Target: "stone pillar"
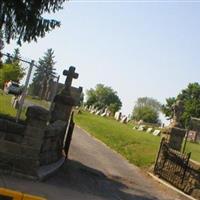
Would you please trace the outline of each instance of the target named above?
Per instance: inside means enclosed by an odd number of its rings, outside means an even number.
[[[75,104],[75,100],[70,95],[66,95],[62,93],[55,96],[57,97],[54,98],[53,107],[51,113],[51,117],[50,121],[51,123],[54,122],[58,120],[65,121],[67,123],[70,117],[72,109]]]
[[[47,122],[49,118],[49,111],[41,107],[35,106],[30,106],[32,107],[28,107],[26,114],[27,126],[25,131],[24,138],[22,142],[23,152],[24,159],[23,164],[26,169],[23,170],[32,170],[30,171],[34,176],[37,172],[38,167],[40,166],[39,159],[41,148],[43,142],[44,134],[45,134],[44,130],[47,124]]]

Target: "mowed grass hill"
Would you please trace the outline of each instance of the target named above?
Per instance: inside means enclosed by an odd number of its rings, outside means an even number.
[[[161,137],[157,136],[152,136],[154,135],[148,133],[135,130],[132,129],[133,125],[128,124],[128,125],[120,123],[115,120],[111,118],[94,115],[84,111],[79,114],[75,114],[75,120],[76,124],[85,130],[93,136],[100,140],[108,146],[116,151],[125,157],[131,163],[143,168],[147,168],[154,164],[159,147]],[[200,161],[200,145],[188,142],[186,150],[192,152],[192,159],[197,160],[195,161]]]

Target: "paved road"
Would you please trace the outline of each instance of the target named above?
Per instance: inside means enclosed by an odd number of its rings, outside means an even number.
[[[50,200],[64,200],[68,199],[73,200],[129,200],[184,200],[184,198],[157,183],[136,167],[130,164],[119,155],[111,150],[103,144],[90,136],[76,126],[69,155],[69,159],[63,167],[55,175],[43,182],[36,182],[29,180],[15,177],[15,178],[9,175],[1,177],[0,182],[0,186],[4,186],[33,194],[44,196]]]

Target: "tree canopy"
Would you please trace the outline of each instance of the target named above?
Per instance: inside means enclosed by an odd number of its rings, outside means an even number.
[[[158,123],[159,121],[159,112],[161,109],[161,104],[155,99],[148,97],[142,97],[138,98],[135,105],[133,109],[132,116],[133,119],[139,121],[139,120],[143,120],[144,122],[151,123]]]
[[[43,17],[45,13],[55,12],[62,8],[62,4],[66,1],[64,0],[44,0],[40,1],[32,0],[0,0],[0,29],[3,33],[3,37],[8,44],[11,39],[16,39],[20,45],[22,41],[24,42],[34,40],[36,41],[38,37],[44,37],[46,32],[48,32],[56,27],[60,27],[60,22],[52,19],[47,19]]]
[[[15,49],[13,54],[9,57],[7,59],[0,69],[0,87],[2,88],[5,82],[10,80],[18,82],[24,77],[25,73],[23,68],[19,59],[20,57],[20,53],[19,49]]]
[[[43,98],[47,85],[49,82],[53,81],[54,78],[56,74],[54,66],[55,66],[54,56],[54,52],[52,49],[48,49],[43,58],[40,58],[38,62],[39,64],[37,67],[35,72],[34,75],[32,84],[30,86],[29,91],[32,95],[37,96],[41,96],[39,97]]]
[[[200,118],[200,87],[199,83],[195,82],[197,83],[189,83],[189,85],[184,89],[175,97],[168,98],[166,99],[166,103],[167,104],[163,105],[163,111],[167,117],[172,118],[173,115],[173,111],[172,107],[174,103],[178,100],[181,100],[183,103],[184,110],[181,117],[181,123],[183,127],[187,127],[189,124],[190,118],[193,117]]]
[[[92,89],[87,90],[86,95],[87,96],[86,105],[91,106],[89,105],[93,105],[99,109],[104,109],[108,107],[108,108],[113,114],[121,108],[122,104],[121,100],[120,99],[117,94],[118,93],[111,88],[112,87],[105,86],[102,84],[97,84],[95,88],[95,89],[90,88]]]

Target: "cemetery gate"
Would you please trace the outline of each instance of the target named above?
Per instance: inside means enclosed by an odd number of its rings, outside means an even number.
[[[154,169],[154,173],[160,177],[161,178],[167,181],[176,187],[187,193],[190,193],[191,189],[189,180],[192,172],[192,170],[189,165],[189,161],[191,154],[191,153],[186,154],[182,154],[181,152],[174,150],[170,148],[165,138],[162,138],[159,151],[157,157]]]

